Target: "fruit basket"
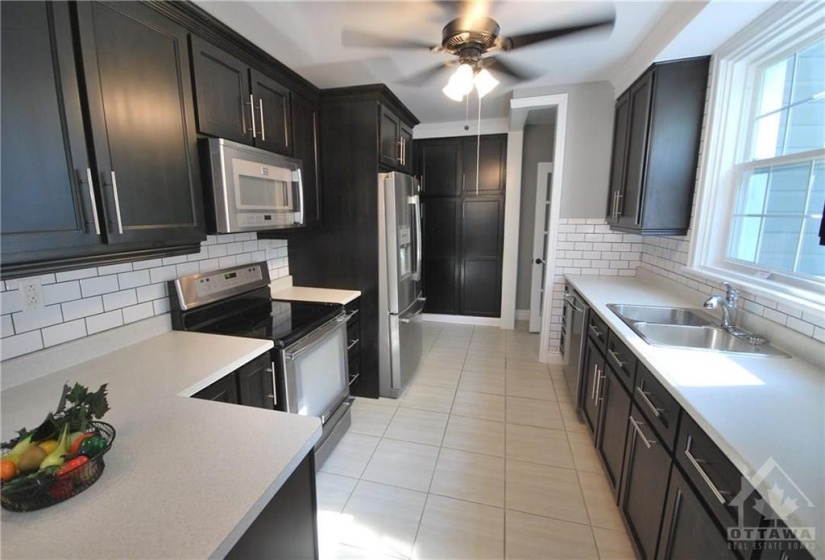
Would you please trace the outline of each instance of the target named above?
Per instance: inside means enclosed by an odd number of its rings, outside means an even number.
[[[50,506],[75,496],[89,487],[101,476],[105,465],[103,457],[110,448],[115,437],[115,429],[109,424],[93,420],[85,432],[103,439],[89,455],[68,456],[63,466],[54,470],[42,471],[26,476],[22,476],[0,485],[0,505],[5,509],[18,512],[32,511]]]

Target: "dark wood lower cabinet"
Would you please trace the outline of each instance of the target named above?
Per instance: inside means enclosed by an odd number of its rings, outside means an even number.
[[[584,420],[595,440],[598,429],[599,409],[599,402],[598,395],[600,387],[601,377],[604,375],[605,363],[604,359],[596,344],[588,337],[586,348],[586,355],[583,375],[585,376],[584,385],[585,393],[584,397],[583,412]]]
[[[625,519],[637,555],[643,560],[654,559],[659,536],[659,530],[667,493],[672,460],[662,443],[650,428],[638,409],[634,406],[630,413],[626,435],[627,442],[623,472],[622,488],[619,503],[620,509]]]
[[[274,375],[274,365],[268,353],[260,356],[247,364],[236,370],[240,401],[243,405],[261,408],[274,409],[276,405]]]
[[[213,383],[204,389],[193,395],[192,397],[200,399],[227,403],[232,404],[240,404],[236,379],[234,375],[230,374]]]
[[[255,558],[293,560],[306,559],[315,559],[319,558],[318,538],[316,522],[317,512],[317,504],[314,451],[310,451],[288,479],[225,558],[246,560]]]
[[[736,560],[737,556],[729,546],[726,537],[714,522],[713,518],[701,503],[700,499],[683,477],[678,468],[673,466],[661,528],[658,550],[656,556],[657,560]]]
[[[627,436],[628,417],[630,413],[631,399],[610,364],[605,364],[605,373],[599,395],[601,408],[596,443],[597,450],[603,462],[609,483],[614,494],[618,496],[622,475],[622,469],[625,452],[625,443]]]

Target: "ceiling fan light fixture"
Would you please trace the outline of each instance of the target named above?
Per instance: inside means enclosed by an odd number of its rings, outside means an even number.
[[[472,90],[474,85],[473,74],[473,68],[469,65],[463,62],[458,68],[454,74],[450,78],[447,84],[442,90],[447,97],[456,101],[461,101],[465,95],[469,94]]]
[[[481,69],[474,77],[473,82],[477,91],[479,98],[482,98],[493,90],[500,82],[486,69]]]

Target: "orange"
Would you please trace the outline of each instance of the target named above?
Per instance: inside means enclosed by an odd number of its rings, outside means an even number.
[[[16,466],[13,461],[8,459],[0,460],[0,480],[6,482],[10,480],[16,476],[17,472]]]

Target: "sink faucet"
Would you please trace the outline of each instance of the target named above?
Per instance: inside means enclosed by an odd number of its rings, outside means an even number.
[[[704,302],[703,307],[709,309],[715,309],[721,307],[723,316],[721,326],[724,330],[731,331],[735,330],[735,325],[736,313],[739,297],[739,291],[727,282],[723,282],[722,286],[726,288],[726,296],[717,295],[711,296],[708,300]]]

